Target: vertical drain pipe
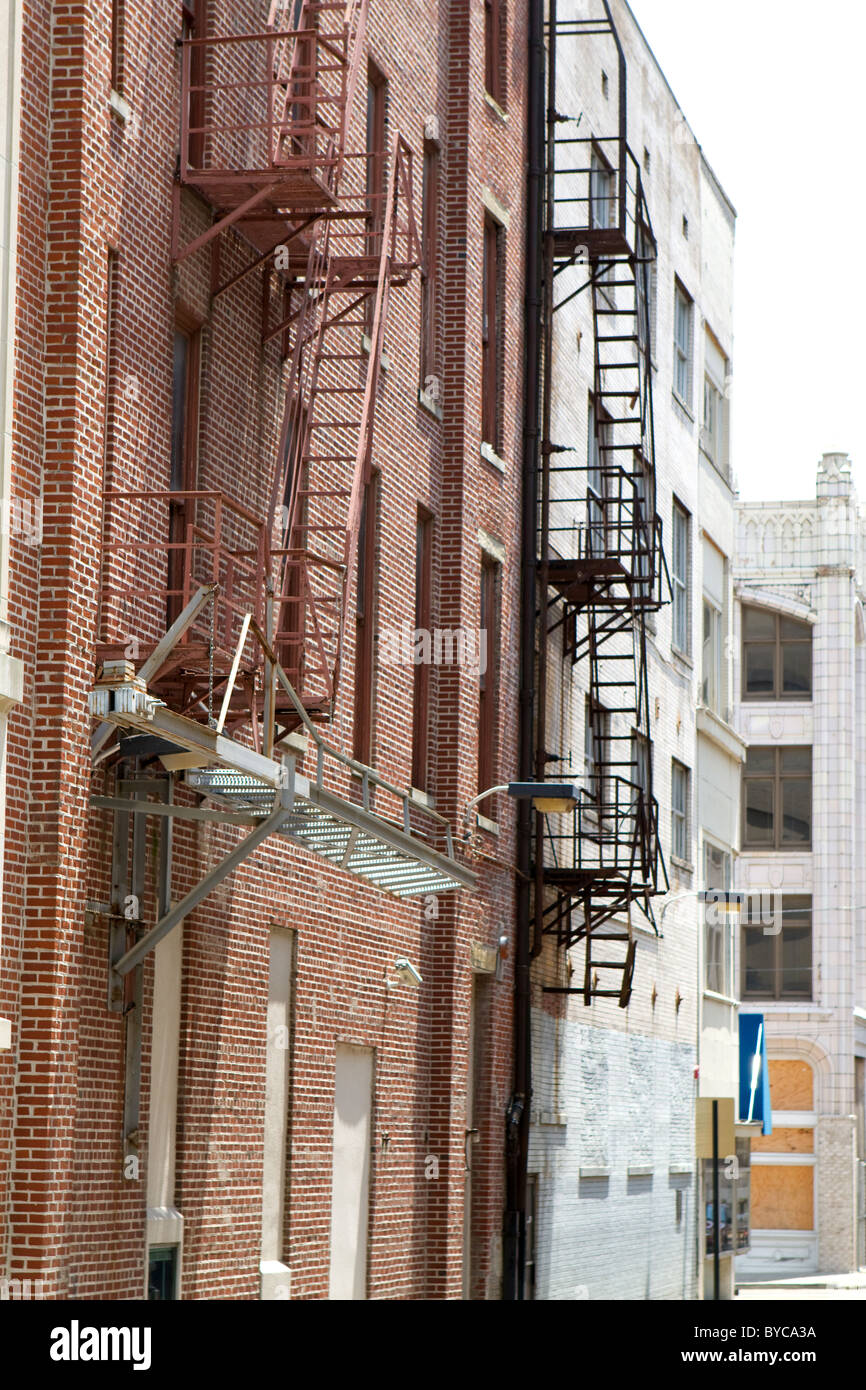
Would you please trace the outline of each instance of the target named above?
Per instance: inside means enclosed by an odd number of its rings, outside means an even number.
[[[525,285],[523,470],[521,544],[519,779],[532,780],[534,774],[535,654],[537,596],[537,527],[541,343],[544,152],[544,0],[528,0],[528,166]],[[524,1273],[526,1253],[526,1202],[531,1086],[531,1014],[530,1010],[532,802],[518,799],[514,1028],[514,1084],[506,1120],[506,1202],[503,1261],[503,1301],[521,1301],[524,1296]]]

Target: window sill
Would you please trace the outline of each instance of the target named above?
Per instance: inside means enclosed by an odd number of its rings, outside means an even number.
[[[443,418],[443,412],[441,407],[437,401],[424,390],[419,388],[418,393],[418,401],[419,405],[431,414],[435,418],[441,422]]]
[[[694,661],[689,655],[678,648],[672,642],[671,647],[671,655],[684,666],[694,672]]]
[[[694,874],[695,870],[695,866],[687,861],[680,858],[672,853],[671,856],[671,863],[683,872],[690,876]]]
[[[672,400],[675,406],[683,412],[692,426],[695,422],[695,417],[691,409],[682,399],[675,390],[672,390]]]
[[[419,789],[412,787],[409,792],[410,800],[414,801],[428,809],[435,809],[435,798],[431,795]]]
[[[500,827],[498,823],[480,814],[476,813],[476,825],[487,833],[498,837],[500,834]]]
[[[735,1008],[739,1006],[739,1001],[732,997],[707,988],[703,989],[703,997],[722,1004]]]
[[[812,854],[812,845],[787,845],[783,846],[769,845],[758,845],[743,843],[741,853],[745,855],[755,856],[777,854]]]
[[[482,442],[480,446],[480,457],[504,475],[506,471],[506,466],[504,460],[497,454],[492,445],[486,442]]]
[[[133,119],[132,110],[129,104],[116,90],[112,89],[109,96],[109,105],[112,112],[122,121],[124,125],[129,125]]]
[[[381,367],[384,372],[389,372],[391,368],[391,360],[387,352],[383,349],[381,355]],[[372,351],[372,341],[368,333],[362,334],[362,350],[368,354]]]
[[[484,95],[485,102],[491,110],[503,123],[510,124],[510,118],[507,112],[493,96],[485,90]]]

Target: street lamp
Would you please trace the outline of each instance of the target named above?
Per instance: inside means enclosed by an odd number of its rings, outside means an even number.
[[[467,838],[469,833],[469,821],[472,810],[481,802],[494,795],[506,793],[514,800],[530,800],[537,811],[548,814],[564,814],[574,809],[579,798],[580,788],[573,783],[545,783],[534,781],[527,781],[498,785],[487,790],[474,797],[467,805],[464,818]]]

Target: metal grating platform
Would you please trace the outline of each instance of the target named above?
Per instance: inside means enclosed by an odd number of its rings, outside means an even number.
[[[399,897],[434,894],[476,885],[475,875],[450,856],[433,849],[425,840],[366,809],[344,800],[296,773],[289,785],[290,813],[277,832],[340,867]],[[215,801],[237,810],[248,810],[267,816],[273,809],[274,791],[255,778],[227,769],[208,769],[187,772],[186,785]]]

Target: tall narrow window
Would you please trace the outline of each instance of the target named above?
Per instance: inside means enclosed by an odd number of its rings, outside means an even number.
[[[593,148],[591,155],[590,184],[590,197],[591,227],[598,229],[608,229],[615,225],[615,200],[613,171],[598,149]]]
[[[354,756],[359,761],[368,765],[371,761],[374,669],[374,635],[376,596],[376,558],[378,491],[378,477],[374,474],[365,488],[360,525],[357,559],[357,581],[353,745]]]
[[[729,371],[728,360],[720,350],[708,330],[705,336],[705,360],[703,420],[700,438],[701,447],[721,474],[727,479],[729,475],[728,430],[728,406],[726,391]]]
[[[674,371],[674,389],[677,396],[684,405],[690,408],[692,400],[693,302],[681,285],[677,282],[675,292]]]
[[[500,407],[501,325],[500,298],[502,229],[489,215],[484,222],[482,301],[482,439],[496,451],[500,449]]]
[[[607,544],[606,523],[607,498],[609,493],[605,468],[609,461],[607,456],[608,432],[604,419],[598,415],[594,400],[590,397],[588,417],[587,498],[588,554],[597,557],[605,557]]]
[[[505,97],[504,68],[504,0],[485,0],[485,84],[487,92],[500,106],[504,105]]]
[[[645,735],[637,731],[633,731],[631,740],[632,746],[632,753],[631,757],[633,769],[632,778],[634,785],[638,786],[645,796],[649,796],[652,784],[651,775],[651,757],[649,740]]]
[[[439,147],[435,142],[427,141],[424,148],[423,182],[423,263],[421,279],[421,322],[420,367],[421,388],[432,401],[438,402],[440,397],[439,369],[437,351],[438,280],[439,270],[439,245],[438,236],[440,157]]]
[[[704,988],[727,997],[733,993],[733,920],[726,911],[723,897],[731,888],[731,855],[709,842],[704,842],[704,886],[707,891],[719,895],[706,902],[704,914]]]
[[[673,594],[672,619],[672,646],[687,656],[690,652],[690,584],[689,580],[690,564],[690,518],[688,512],[674,500],[672,520],[671,582]]]
[[[108,253],[106,271],[106,333],[104,438],[103,451],[104,459],[103,470],[105,486],[112,486],[111,472],[115,446],[117,400],[116,396],[118,373],[117,348],[117,326],[119,281],[119,256],[112,248]]]
[[[202,168],[204,160],[204,145],[206,49],[203,44],[195,43],[190,48],[190,86],[188,110],[189,132],[187,157],[189,166],[193,168]],[[207,21],[207,0],[182,0],[182,31],[184,40],[198,40],[205,38]]]
[[[485,791],[497,784],[498,733],[498,700],[500,669],[500,565],[485,556],[481,569],[480,624],[482,639],[479,647],[482,657],[479,679],[478,787],[479,791]]]
[[[367,254],[374,257],[380,255],[385,213],[386,179],[386,115],[387,85],[384,76],[374,63],[368,65],[366,125],[366,200],[370,216],[367,235]],[[365,321],[368,334],[373,330],[374,294],[368,294],[365,308]]]
[[[195,504],[186,494],[196,489],[198,455],[200,331],[185,318],[177,322],[174,335],[172,395],[170,491],[178,495],[170,504],[167,620],[171,623],[183,608],[190,577],[185,571],[183,546],[187,538],[188,528],[194,524]]]
[[[726,668],[724,658],[725,616],[727,609],[727,563],[725,557],[708,538],[704,536],[702,545],[703,573],[701,701],[705,706],[723,718],[727,716],[726,702],[727,694]]]
[[[415,652],[413,722],[413,759],[412,786],[425,792],[428,788],[428,756],[430,697],[430,662],[418,660],[418,656],[427,650],[426,645],[418,641],[416,636]],[[415,631],[429,633],[432,625],[432,556],[433,524],[432,517],[423,508],[419,508],[416,524]]]
[[[123,32],[125,4],[123,0],[112,0],[111,9],[111,29],[110,33],[111,55],[111,86],[113,91],[121,93],[123,89],[123,73],[122,69],[123,51]]]
[[[676,760],[672,760],[671,787],[672,829],[672,853],[674,857],[684,862],[689,860],[689,770]]]

